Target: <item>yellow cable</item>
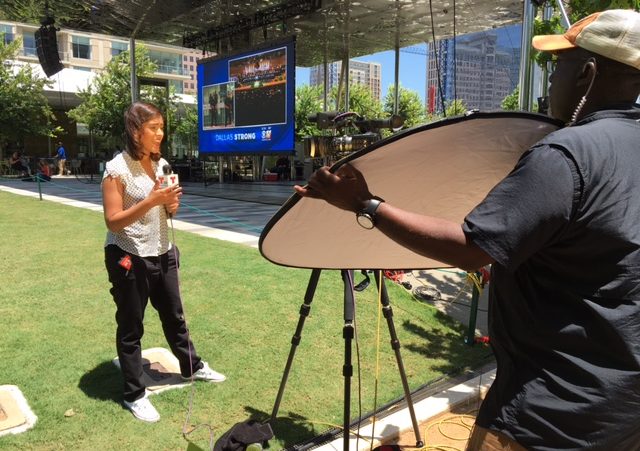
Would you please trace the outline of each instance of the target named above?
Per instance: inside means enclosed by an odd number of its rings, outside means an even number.
[[[438,427],[438,432],[443,436],[451,440],[468,442],[472,430],[472,426],[464,421],[466,419],[471,419],[475,422],[475,417],[468,414],[463,414],[452,417],[444,418],[438,421],[430,423],[425,427],[424,438],[426,440],[429,430],[434,427]],[[467,429],[469,433],[464,437],[453,437],[444,433],[441,426],[445,424],[454,425]],[[434,451],[439,450],[444,451],[448,451],[452,450],[457,451],[463,451],[462,448],[458,448],[453,446],[441,444],[433,445],[429,445],[425,444],[419,451]]]
[[[477,273],[473,272],[468,272],[467,275],[467,279],[471,281],[476,287],[477,291],[478,290],[479,294],[481,294],[483,290],[483,284],[480,278]]]

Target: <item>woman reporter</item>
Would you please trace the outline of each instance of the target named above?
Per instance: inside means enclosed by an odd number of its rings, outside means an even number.
[[[150,422],[159,421],[159,415],[148,399],[142,378],[143,370],[141,351],[144,313],[148,300],[158,312],[164,333],[171,350],[178,360],[183,378],[221,382],[226,377],[213,370],[198,356],[191,341],[184,317],[178,282],[179,250],[169,241],[167,219],[178,211],[183,188],[177,185],[161,188],[159,180],[163,173],[162,168],[169,163],[161,157],[160,146],[164,136],[164,118],[156,106],[137,101],[124,113],[126,149],[107,163],[102,182],[102,190],[105,221],[108,229],[105,245],[105,264],[112,287],[110,291],[116,305],[116,346],[124,381],[124,405],[139,419]]]

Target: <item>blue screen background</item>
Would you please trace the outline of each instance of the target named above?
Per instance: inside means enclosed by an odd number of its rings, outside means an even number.
[[[199,151],[203,153],[256,154],[267,154],[293,152],[294,146],[295,78],[295,39],[290,39],[255,49],[223,57],[216,57],[200,61],[197,66],[198,98]],[[286,48],[286,80],[284,113],[278,111],[273,119],[259,120],[260,124],[240,125],[233,123],[223,126],[213,127],[213,119],[209,114],[210,96],[211,92],[226,94],[227,90],[234,93],[235,102],[232,107],[227,107],[227,111],[233,108],[234,112],[230,117],[240,117],[243,109],[247,114],[267,116],[271,114],[262,102],[250,103],[245,100],[238,113],[240,91],[233,91],[235,84],[233,79],[230,79],[230,63],[246,60]]]

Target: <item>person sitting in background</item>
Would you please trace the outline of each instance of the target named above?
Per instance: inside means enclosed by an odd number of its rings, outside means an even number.
[[[18,151],[14,151],[9,160],[10,167],[14,170],[20,172],[22,176],[31,175],[30,168],[25,164],[21,155]]]
[[[51,169],[48,163],[43,159],[41,159],[38,164],[38,168],[37,175],[42,181],[51,181]]]

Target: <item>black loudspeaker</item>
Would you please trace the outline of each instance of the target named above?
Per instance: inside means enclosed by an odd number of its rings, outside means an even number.
[[[38,57],[39,61],[44,72],[49,77],[61,71],[64,67],[60,60],[57,47],[56,28],[52,26],[41,26],[35,33],[35,38]]]

